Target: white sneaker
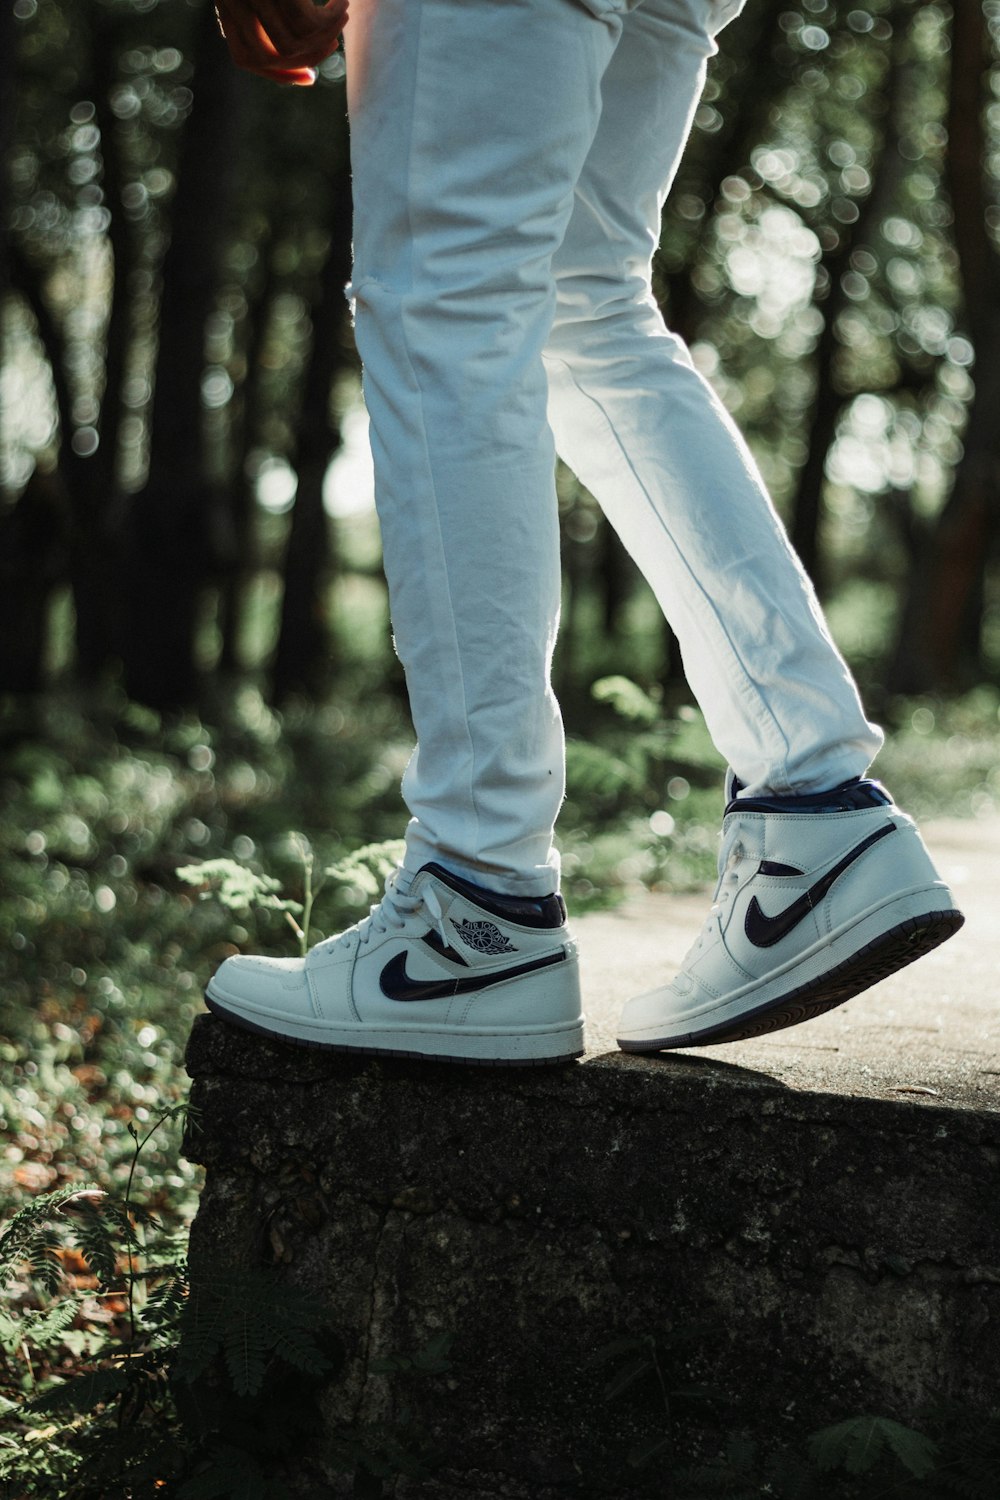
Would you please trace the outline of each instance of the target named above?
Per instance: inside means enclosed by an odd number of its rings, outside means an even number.
[[[242,1027],[294,1043],[337,1050],[420,1057],[472,1064],[540,1064],[564,1062],[582,1054],[584,1044],[576,947],[569,934],[561,895],[533,898],[495,896],[431,863],[409,880],[396,874],[388,879],[384,899],[356,926],[315,946],[303,960],[239,956],[225,960],[206,988],[207,1005],[215,1014]]]
[[[913,823],[874,781],[859,781],[815,797],[732,800],[727,806],[716,896],[705,926],[673,982],[626,1003],[618,1042],[629,1053],[734,1041],[800,1023],[841,1003],[929,951],[957,931],[964,921],[946,885],[940,880]]]

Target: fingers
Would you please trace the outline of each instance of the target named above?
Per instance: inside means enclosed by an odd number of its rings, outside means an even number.
[[[347,18],[347,0],[332,0],[320,8],[309,0],[217,0],[216,9],[220,25],[235,63],[242,68],[278,82],[304,85],[314,82],[316,67],[337,49],[340,33]]]
[[[286,60],[297,57],[303,48],[315,49],[324,48],[323,57],[334,49],[346,15],[346,6],[336,3],[319,7],[310,0],[251,0],[252,8],[259,23],[282,58]]]

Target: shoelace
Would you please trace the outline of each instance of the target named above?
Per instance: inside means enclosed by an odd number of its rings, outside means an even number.
[[[739,867],[746,854],[744,847],[737,837],[728,849],[720,852],[720,874],[713,901],[707,917],[697,938],[683,961],[682,968],[699,953],[709,932],[722,909],[733,897],[739,885]]]
[[[380,902],[371,906],[369,916],[361,920],[353,930],[360,946],[366,945],[374,936],[394,930],[404,930],[409,918],[422,909],[445,944],[449,942],[444,927],[444,914],[438,894],[432,885],[426,884],[417,895],[404,893],[396,888],[397,875],[395,871],[386,878],[383,897]]]

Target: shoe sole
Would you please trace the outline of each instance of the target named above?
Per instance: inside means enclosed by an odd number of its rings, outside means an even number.
[[[891,928],[820,977],[725,1022],[701,1029],[673,1034],[652,1040],[618,1040],[619,1049],[629,1053],[647,1053],[669,1048],[698,1047],[749,1039],[800,1024],[841,1004],[925,955],[955,934],[964,924],[964,915],[954,908],[911,917]]]
[[[372,1057],[388,1057],[455,1064],[476,1067],[539,1067],[565,1065],[584,1055],[583,1023],[568,1029],[569,1034],[558,1045],[573,1049],[543,1056],[488,1056],[462,1055],[453,1051],[437,1050],[438,1041],[444,1047],[447,1043],[444,1037],[436,1037],[421,1049],[322,1040],[273,1030],[226,1006],[207,991],[205,997],[207,1008],[220,1019],[273,1042],[312,1050]],[[463,1039],[467,1046],[485,1048],[496,1043],[496,1038],[467,1036]],[[508,1046],[512,1046],[513,1038],[501,1038]]]

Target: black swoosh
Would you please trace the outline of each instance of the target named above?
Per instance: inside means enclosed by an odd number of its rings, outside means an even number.
[[[515,977],[565,961],[565,950],[527,963],[512,966],[491,974],[482,974],[436,980],[414,980],[406,973],[406,952],[400,952],[387,963],[380,976],[380,987],[385,997],[394,1001],[407,1002],[448,998],[497,985]]]
[[[891,822],[857,845],[811,887],[782,912],[771,918],[764,914],[756,897],[752,899],[747,909],[745,921],[746,936],[755,947],[762,948],[774,945],[791,932],[826,895],[839,876],[869,848],[881,839],[896,830],[897,825]]]
[[[450,945],[446,945],[436,931],[432,929],[421,939],[437,953],[457,964],[464,967],[469,967],[468,960]]]

